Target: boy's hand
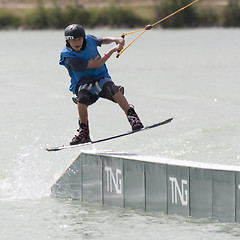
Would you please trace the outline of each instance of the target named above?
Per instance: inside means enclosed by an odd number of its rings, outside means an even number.
[[[120,51],[122,50],[124,45],[120,43],[118,44],[111,50],[115,51],[113,52]]]
[[[120,37],[122,38],[116,38],[115,43],[117,44],[121,44],[123,47],[125,44],[125,42],[124,38]]]

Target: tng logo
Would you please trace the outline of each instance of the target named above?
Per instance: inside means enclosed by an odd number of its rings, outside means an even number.
[[[113,168],[105,166],[105,170],[107,175],[107,191],[109,192],[113,192],[113,186],[117,194],[122,194],[122,176],[122,171],[120,169],[116,169],[115,176],[112,169]]]
[[[180,200],[183,206],[187,206],[188,204],[188,195],[187,184],[188,184],[187,180],[181,180],[181,189],[176,178],[172,177],[169,177],[170,183],[171,181],[172,198],[172,203],[177,204],[178,202],[178,195]]]

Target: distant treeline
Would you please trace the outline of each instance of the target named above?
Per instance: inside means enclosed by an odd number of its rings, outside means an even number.
[[[23,10],[14,11],[10,11],[6,9],[0,9],[0,28],[18,28],[20,27],[28,29],[65,28],[65,26],[71,23],[79,23],[87,27],[99,27],[103,26],[116,27],[132,27],[143,26],[146,24],[153,23],[179,9],[193,1],[194,0],[182,0],[178,1],[174,0],[166,0],[161,4],[154,7],[155,16],[148,17],[144,17],[136,13],[133,9],[120,7],[111,6],[107,8],[102,8],[86,9],[80,6],[71,6],[63,8],[57,5],[57,1],[53,0],[54,6],[53,8],[45,8],[43,5],[41,0],[37,0],[38,4],[34,9],[26,11],[23,15]],[[238,0],[229,0],[228,5],[222,8],[221,11],[217,11],[213,8],[208,8],[200,6],[196,6],[198,3],[189,7],[158,25],[164,28],[197,27],[223,26],[224,27],[240,27],[240,6]]]

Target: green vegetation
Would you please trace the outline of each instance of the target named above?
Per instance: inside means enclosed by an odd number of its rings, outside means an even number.
[[[162,27],[170,28],[189,27],[210,26],[214,26],[218,25],[218,15],[214,12],[212,10],[196,8],[196,4],[185,9],[179,13],[178,13],[172,17],[161,23]],[[178,1],[174,0],[167,0],[156,8],[156,13],[157,18],[155,19],[161,19],[167,15],[168,15],[189,4],[194,1],[190,0],[182,0]]]
[[[139,14],[132,8],[123,8],[112,6],[105,8],[96,8],[86,9],[81,6],[69,6],[65,8],[58,6],[56,0],[52,0],[54,7],[52,8],[45,8],[42,3],[42,0],[37,0],[37,4],[36,8],[28,10],[23,10],[11,11],[8,9],[0,9],[0,28],[15,28],[22,27],[28,29],[62,28],[72,23],[79,23],[87,27],[97,27],[101,26],[120,27],[136,27],[155,22],[192,2],[192,0],[166,0],[161,4],[154,6],[154,16],[150,15],[148,16]],[[227,6],[223,7],[221,11],[217,11],[212,8],[201,7],[196,4],[187,8],[168,19],[162,22],[159,26],[166,28],[195,27],[221,26],[228,27],[240,27],[240,8],[238,0],[230,0]]]
[[[24,28],[31,29],[59,28],[63,28],[72,23],[80,23],[86,27],[106,26],[117,27],[129,27],[142,26],[143,24],[147,24],[150,20],[142,17],[133,12],[132,10],[124,8],[117,8],[113,6],[107,8],[99,9],[93,9],[87,10],[81,7],[75,8],[77,7],[72,6],[62,9],[58,6],[54,8],[44,8],[40,6],[28,12],[25,15],[21,16],[6,11],[0,10],[0,28],[15,27],[23,26]]]
[[[0,9],[0,27],[3,28],[10,27],[8,26],[14,27],[18,27],[22,24],[21,19],[20,17],[14,14],[3,9]]]
[[[235,27],[239,27],[240,25],[240,10],[239,1],[237,0],[229,0],[228,6],[226,8],[224,12],[224,15],[223,26],[227,27],[231,27],[231,26]]]

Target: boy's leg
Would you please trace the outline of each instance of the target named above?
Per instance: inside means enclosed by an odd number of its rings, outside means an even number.
[[[126,114],[127,114],[128,110],[129,110],[130,106],[127,100],[119,90],[113,97],[114,101],[116,101]]]
[[[133,131],[138,130],[144,127],[141,121],[138,116],[133,107],[130,107],[130,106],[127,100],[122,94],[119,90],[113,97],[114,100],[116,101],[126,114],[129,122],[132,127],[132,129]]]
[[[83,104],[79,102],[78,103],[78,108],[79,118],[80,122],[86,124],[84,125],[88,125],[88,116],[87,105]]]
[[[70,145],[82,144],[83,143],[89,142],[91,141],[90,136],[88,122],[88,105],[90,105],[96,101],[98,99],[93,96],[86,90],[83,90],[78,93],[77,97],[78,103],[77,101],[78,106],[79,120],[79,124],[78,135],[75,135],[75,136],[70,143]]]

